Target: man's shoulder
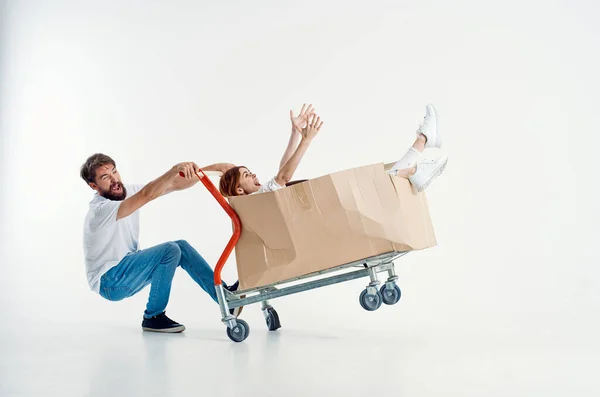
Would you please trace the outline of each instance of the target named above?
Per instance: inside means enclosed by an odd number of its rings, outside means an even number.
[[[93,223],[98,217],[103,218],[107,216],[112,216],[112,213],[118,210],[118,208],[123,201],[124,200],[112,200],[102,196],[96,192],[89,203],[86,218],[86,223]],[[126,198],[128,198],[140,191],[146,184],[137,184],[133,183],[131,184],[123,184],[127,192]]]
[[[103,224],[112,217],[115,216],[122,201],[111,200],[96,193],[89,203],[88,210],[85,219],[86,225],[92,226],[100,224]]]
[[[97,193],[95,193],[91,200],[89,202],[89,209],[92,210],[100,205],[109,201],[111,201],[102,196]]]

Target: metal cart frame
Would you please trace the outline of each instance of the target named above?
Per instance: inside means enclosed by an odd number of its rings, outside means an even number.
[[[225,263],[239,240],[241,233],[241,222],[237,214],[207,176],[214,173],[200,170],[196,175],[233,221],[233,234],[217,262],[214,272],[214,282],[218,301],[222,317],[222,322],[226,324],[228,337],[235,342],[242,342],[248,337],[250,328],[247,322],[234,316],[231,312],[232,309],[256,303],[261,303],[261,308],[269,330],[274,331],[281,327],[278,314],[268,301],[273,299],[364,277],[370,277],[370,282],[359,296],[359,303],[366,311],[373,311],[378,309],[382,303],[389,305],[395,304],[400,300],[401,292],[396,282],[399,278],[396,274],[394,261],[398,258],[405,255],[409,251],[393,251],[359,260],[287,280],[255,288],[231,292],[224,288],[221,277],[221,273]],[[382,284],[379,280],[378,274],[387,272],[387,280]]]

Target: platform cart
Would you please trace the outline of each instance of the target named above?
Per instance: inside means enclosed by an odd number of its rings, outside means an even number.
[[[272,299],[360,278],[367,277],[371,280],[359,296],[359,302],[363,309],[370,311],[377,310],[382,304],[391,305],[395,304],[400,300],[401,291],[397,284],[398,277],[396,274],[394,261],[409,251],[393,251],[359,260],[298,277],[259,287],[231,292],[224,288],[221,277],[221,273],[225,263],[233,250],[241,234],[241,222],[237,214],[208,177],[210,175],[220,175],[220,173],[208,172],[200,170],[196,175],[233,221],[233,233],[218,261],[214,271],[214,282],[223,323],[227,326],[226,333],[233,342],[242,342],[248,337],[250,329],[247,322],[232,315],[230,310],[243,306],[260,303],[267,326],[270,331],[274,331],[281,327],[279,316],[277,312],[270,303]],[[379,279],[378,273],[387,273],[387,277],[383,283]]]

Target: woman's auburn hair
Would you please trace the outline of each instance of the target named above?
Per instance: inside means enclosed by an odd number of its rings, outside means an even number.
[[[240,177],[240,168],[248,168],[244,166],[237,166],[230,169],[221,176],[219,184],[219,190],[222,195],[226,197],[239,195],[236,191],[239,185]]]

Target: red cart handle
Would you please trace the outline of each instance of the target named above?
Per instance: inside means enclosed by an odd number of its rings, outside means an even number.
[[[221,273],[225,263],[241,235],[241,222],[237,214],[226,200],[217,189],[211,181],[201,169],[196,175],[203,184],[209,191],[231,218],[234,227],[233,234],[220,257],[214,271],[214,284],[217,286],[222,284]],[[184,177],[184,173],[180,172],[180,176]]]

